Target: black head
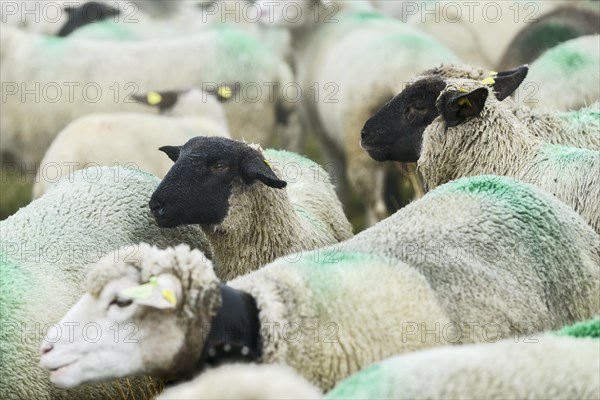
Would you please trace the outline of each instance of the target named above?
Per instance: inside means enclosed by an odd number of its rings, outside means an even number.
[[[65,6],[64,9],[68,14],[68,19],[57,34],[57,36],[62,37],[67,36],[80,27],[118,15],[120,11],[104,3],[96,2],[87,2],[75,7]]]
[[[219,137],[195,137],[182,146],[164,146],[160,148],[175,163],[153,194],[148,205],[160,227],[173,227],[184,224],[219,224],[227,216],[233,184],[252,185],[258,181],[272,188],[281,189],[288,184],[277,177],[260,152],[241,142]]]
[[[378,161],[393,160],[405,162],[416,162],[419,158],[423,131],[438,115],[435,105],[436,100],[446,84],[442,78],[435,76],[431,76],[418,81],[407,87],[379,110],[366,123],[361,133],[361,144],[371,157]]]
[[[416,162],[420,155],[423,133],[426,127],[441,114],[436,106],[436,102],[441,92],[446,86],[445,76],[432,75],[423,78],[406,87],[403,91],[386,104],[371,118],[366,123],[361,133],[361,144],[373,159],[380,161],[391,160],[405,162]],[[500,72],[496,75],[492,86],[498,100],[502,101],[516,90],[528,73],[528,66],[522,66],[512,70]],[[459,112],[451,123],[459,123],[465,120],[468,116],[464,110]]]

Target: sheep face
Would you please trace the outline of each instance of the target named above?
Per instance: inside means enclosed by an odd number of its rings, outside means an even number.
[[[215,225],[221,223],[229,212],[229,202],[233,185],[248,186],[248,190],[257,180],[272,188],[283,188],[287,183],[278,178],[260,152],[243,143],[220,137],[195,137],[182,146],[164,146],[159,149],[166,153],[175,163],[151,197],[149,206],[156,221],[161,227],[173,227],[183,224]]]
[[[405,162],[417,162],[420,156],[424,130],[439,116],[441,110],[448,127],[455,126],[465,121],[468,117],[475,116],[480,112],[488,92],[485,88],[474,94],[464,96],[456,95],[455,101],[442,104],[438,98],[451,80],[445,75],[458,76],[470,76],[476,73],[463,66],[447,66],[425,72],[430,75],[417,80],[386,104],[372,117],[367,121],[361,133],[361,145],[374,160],[381,161],[391,160]],[[492,76],[481,82],[465,78],[461,79],[470,84],[490,84],[498,100],[502,101],[513,93],[524,80],[528,71],[528,66],[522,66],[515,69],[492,74]],[[468,96],[472,96],[479,107],[467,107]]]
[[[436,100],[446,84],[442,78],[434,76],[417,81],[409,86],[385,105],[372,117],[366,123],[361,133],[361,145],[376,161],[395,160],[405,162],[416,162],[419,157],[421,147],[423,131],[439,114],[435,106]]]
[[[41,348],[41,366],[51,371],[50,380],[59,387],[69,388],[91,382],[146,373],[159,376],[168,376],[170,368],[178,369],[177,361],[181,353],[189,350],[185,345],[186,333],[179,322],[177,310],[181,308],[182,290],[180,282],[174,275],[165,273],[151,279],[149,283],[140,286],[139,271],[130,267],[126,276],[109,281],[97,297],[87,293],[76,303],[60,322],[49,329]]]

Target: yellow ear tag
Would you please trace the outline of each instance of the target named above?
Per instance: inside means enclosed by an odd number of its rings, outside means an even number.
[[[161,103],[162,99],[162,96],[157,92],[152,91],[147,94],[147,101],[149,105],[153,105],[153,106]]]
[[[153,276],[150,278],[149,282],[141,285],[128,288],[122,291],[121,295],[131,299],[144,299],[149,298],[152,294],[154,290],[158,285],[157,278]]]
[[[457,101],[458,106],[459,105],[462,106],[466,104],[470,107],[472,107],[472,105],[469,99],[466,98],[462,98]]]
[[[481,83],[485,85],[493,85],[495,82],[494,78],[490,76],[482,80]]]
[[[268,161],[267,160],[263,160],[266,165],[267,165],[271,170],[272,168]]]
[[[174,294],[172,290],[168,289],[163,289],[161,293],[164,299],[174,306],[178,303],[177,302]]]
[[[461,87],[456,90],[460,91],[458,92],[465,93],[469,92],[465,89]]]
[[[489,76],[492,77],[496,77],[498,74],[498,72],[496,71],[489,71]]]
[[[217,90],[218,95],[224,99],[229,99],[232,95],[233,91],[232,90],[229,86],[220,86]]]

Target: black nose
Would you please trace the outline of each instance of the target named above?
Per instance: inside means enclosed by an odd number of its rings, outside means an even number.
[[[155,199],[151,199],[149,203],[149,206],[152,213],[155,217],[160,217],[164,215],[164,203],[159,201]]]
[[[364,140],[368,138],[369,134],[369,130],[368,130],[365,128],[363,128],[361,132],[361,139]]]

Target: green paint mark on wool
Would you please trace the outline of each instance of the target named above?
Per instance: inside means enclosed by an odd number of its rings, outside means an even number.
[[[6,254],[0,251],[0,321],[11,316],[10,320],[14,320],[14,315],[19,313],[27,304],[31,297],[31,289],[37,286],[26,269],[21,268],[20,264],[13,260],[8,258]],[[12,247],[10,243],[2,243],[2,247],[9,250]],[[2,329],[2,336],[1,341],[5,340],[4,334],[8,335],[7,330]]]
[[[383,14],[377,12],[367,11],[363,11],[361,12],[354,12],[347,14],[344,20],[352,21],[351,20],[357,21],[380,20],[390,20],[391,18]]]
[[[584,56],[580,51],[574,50],[566,46],[557,46],[546,53],[549,61],[556,64],[562,70],[567,72],[571,72],[579,69],[585,66],[589,61],[589,57]]]
[[[525,190],[531,191],[521,183],[512,178],[499,176],[487,175],[489,176],[483,176],[467,177],[452,181],[436,188],[427,195],[431,197],[451,193],[462,193],[481,194],[483,195],[511,199],[519,198]]]
[[[581,36],[578,30],[572,27],[561,24],[548,22],[540,26],[528,35],[523,44],[523,53],[530,53],[537,54],[546,49],[552,48],[557,45],[568,40]]]
[[[268,149],[263,152],[265,158],[275,160],[281,163],[296,163],[305,165],[310,166],[317,165],[314,161],[304,156],[297,153],[284,150],[278,150]],[[284,169],[285,165],[283,165],[281,169]]]
[[[321,232],[326,233],[328,232],[326,225],[307,210],[302,207],[295,205],[295,210],[298,215],[314,227],[320,230]]]
[[[564,327],[557,331],[551,333],[557,336],[569,336],[583,338],[583,337],[592,338],[600,338],[600,316],[598,316],[593,319],[581,322],[576,323],[572,325]]]
[[[382,381],[384,378],[384,374],[380,364],[375,364],[360,371],[337,384],[325,397],[325,399],[364,398],[368,398],[369,396],[379,392],[386,385],[382,385]]]
[[[597,153],[594,152],[588,149],[579,148],[570,146],[558,145],[546,145],[542,147],[541,152],[542,155],[547,157],[551,160],[559,162],[572,162],[578,160],[583,161],[591,156],[594,157],[594,153],[597,158]]]

